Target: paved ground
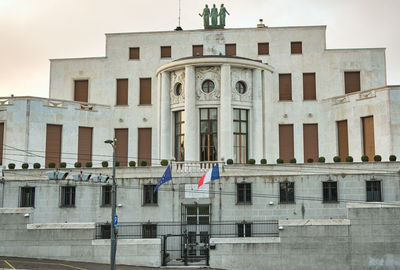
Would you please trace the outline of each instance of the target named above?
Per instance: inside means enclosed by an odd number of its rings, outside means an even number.
[[[103,264],[87,263],[75,262],[52,260],[48,260],[29,258],[0,257],[0,270],[6,269],[29,270],[72,270],[70,269],[79,270],[109,270],[111,266]],[[117,265],[116,270],[145,270],[158,269],[160,268],[141,267]],[[163,269],[180,270],[188,269],[193,270],[193,267],[183,268],[172,268],[168,267]]]

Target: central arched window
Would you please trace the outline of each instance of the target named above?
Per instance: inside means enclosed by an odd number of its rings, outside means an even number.
[[[205,80],[202,84],[202,91],[206,93],[210,93],[214,91],[215,86],[213,82],[210,80]]]

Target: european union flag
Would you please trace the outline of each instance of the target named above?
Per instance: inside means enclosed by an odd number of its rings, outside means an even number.
[[[153,193],[156,192],[159,187],[166,182],[172,180],[171,172],[170,167],[170,165],[168,165],[168,166],[159,182],[155,188],[154,189]]]

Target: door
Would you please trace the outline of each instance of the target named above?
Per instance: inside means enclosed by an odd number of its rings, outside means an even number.
[[[185,205],[183,210],[184,210],[183,222],[188,236],[187,243],[187,251],[189,257],[201,257],[208,256],[208,242],[210,230],[210,205]]]

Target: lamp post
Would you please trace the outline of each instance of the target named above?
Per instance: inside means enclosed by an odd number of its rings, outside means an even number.
[[[112,146],[113,150],[113,169],[112,182],[113,180],[112,189],[112,202],[111,223],[111,245],[110,260],[111,270],[115,270],[115,260],[116,256],[117,240],[116,238],[117,234],[118,218],[116,215],[116,181],[115,177],[116,167],[116,138],[112,139],[114,140],[107,140],[103,142]]]

